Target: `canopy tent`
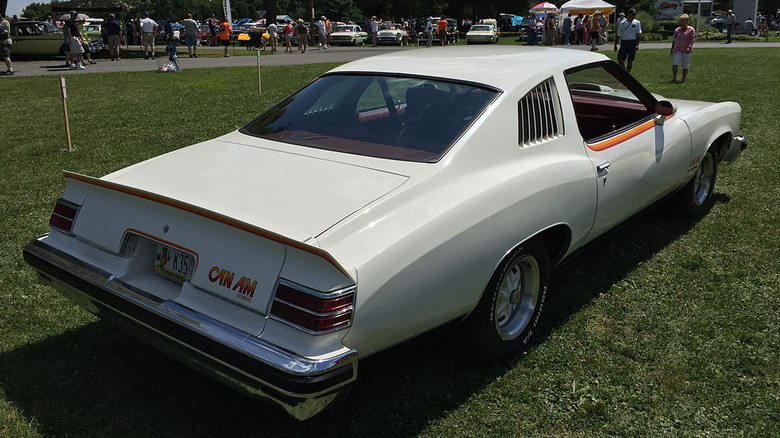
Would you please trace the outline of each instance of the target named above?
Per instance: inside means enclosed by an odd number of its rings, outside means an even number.
[[[610,4],[602,0],[572,0],[565,3],[561,6],[561,15],[564,16],[567,14],[572,15],[576,15],[580,13],[584,15],[591,15],[598,11],[605,13],[608,16],[615,13],[615,5]]]
[[[80,13],[87,12],[99,16],[111,13],[126,13],[133,9],[132,6],[120,0],[74,0],[66,2],[52,2],[51,7],[53,14],[62,13],[66,13],[72,10],[75,10]]]

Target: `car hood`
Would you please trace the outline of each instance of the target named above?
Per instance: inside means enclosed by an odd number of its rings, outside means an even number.
[[[280,149],[278,143],[234,132],[225,136],[178,150],[146,161],[107,175],[103,179],[172,198],[222,214],[302,242],[315,237],[346,217],[402,185],[407,180],[407,176],[292,152]]]

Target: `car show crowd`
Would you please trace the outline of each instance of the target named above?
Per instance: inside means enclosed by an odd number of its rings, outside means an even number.
[[[474,20],[430,16],[426,18],[395,19],[372,16],[359,23],[351,21],[332,21],[322,14],[319,19],[294,19],[288,16],[278,16],[275,21],[245,19],[230,22],[225,18],[219,19],[213,14],[196,20],[190,12],[182,20],[168,18],[154,19],[146,12],[135,13],[120,20],[112,13],[106,18],[92,18],[75,10],[58,17],[53,16],[47,21],[10,19],[0,19],[0,56],[8,67],[4,75],[14,75],[10,52],[20,55],[65,55],[67,67],[76,70],[84,70],[88,64],[94,64],[92,53],[108,53],[111,61],[120,61],[123,44],[126,51],[134,44],[140,48],[144,59],[156,59],[158,46],[175,55],[177,45],[186,45],[189,58],[197,58],[199,46],[224,46],[223,57],[230,56],[228,48],[238,45],[276,53],[279,46],[283,46],[286,53],[305,53],[310,46],[328,50],[332,44],[360,45],[367,44],[374,46],[383,44],[433,46],[442,46],[457,42],[464,36],[468,43],[496,43],[501,36],[517,35],[516,41],[529,45],[590,45],[590,50],[595,51],[610,39],[619,40],[620,24],[627,19],[623,12],[617,15],[612,11],[562,11],[556,10],[531,10],[526,17],[502,14],[497,18]],[[758,14],[756,22],[748,18],[742,26],[731,12],[712,18],[711,25],[727,35],[727,43],[731,43],[732,35],[739,28],[746,34],[768,37],[768,32],[780,19],[780,9],[776,16]],[[21,42],[34,37],[46,41],[45,45],[37,44],[34,52]]]

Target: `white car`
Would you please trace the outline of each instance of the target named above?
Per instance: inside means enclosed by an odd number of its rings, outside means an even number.
[[[497,42],[498,36],[494,27],[490,24],[474,24],[466,34],[467,44],[480,43],[488,43],[492,44]]]
[[[335,44],[356,45],[363,45],[368,37],[368,33],[363,31],[359,25],[340,25],[333,28],[329,40],[331,45]]]
[[[406,30],[404,30],[402,25],[398,23],[382,23],[380,28],[377,33],[377,44],[390,44],[404,46],[402,45],[408,44],[409,36]]]
[[[235,132],[133,165],[100,178],[65,172],[66,188],[50,216],[50,233],[29,242],[24,257],[41,275],[41,281],[103,318],[111,320],[183,362],[248,393],[270,399],[301,420],[316,414],[342,393],[358,374],[359,360],[449,323],[460,323],[463,343],[475,356],[494,360],[522,350],[547,312],[549,270],[570,254],[663,198],[672,197],[684,214],[704,214],[710,209],[718,162],[735,159],[747,144],[739,132],[741,110],[739,104],[665,100],[654,95],[605,55],[564,49],[504,46],[481,48],[463,46],[439,51],[414,50],[366,58],[336,67]]]

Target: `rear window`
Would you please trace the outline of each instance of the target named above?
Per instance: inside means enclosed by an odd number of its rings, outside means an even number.
[[[426,78],[368,75],[325,75],[280,103],[241,129],[245,134],[305,146],[367,156],[419,162],[436,162],[484,110],[499,93],[495,90],[471,84],[444,81]]]

